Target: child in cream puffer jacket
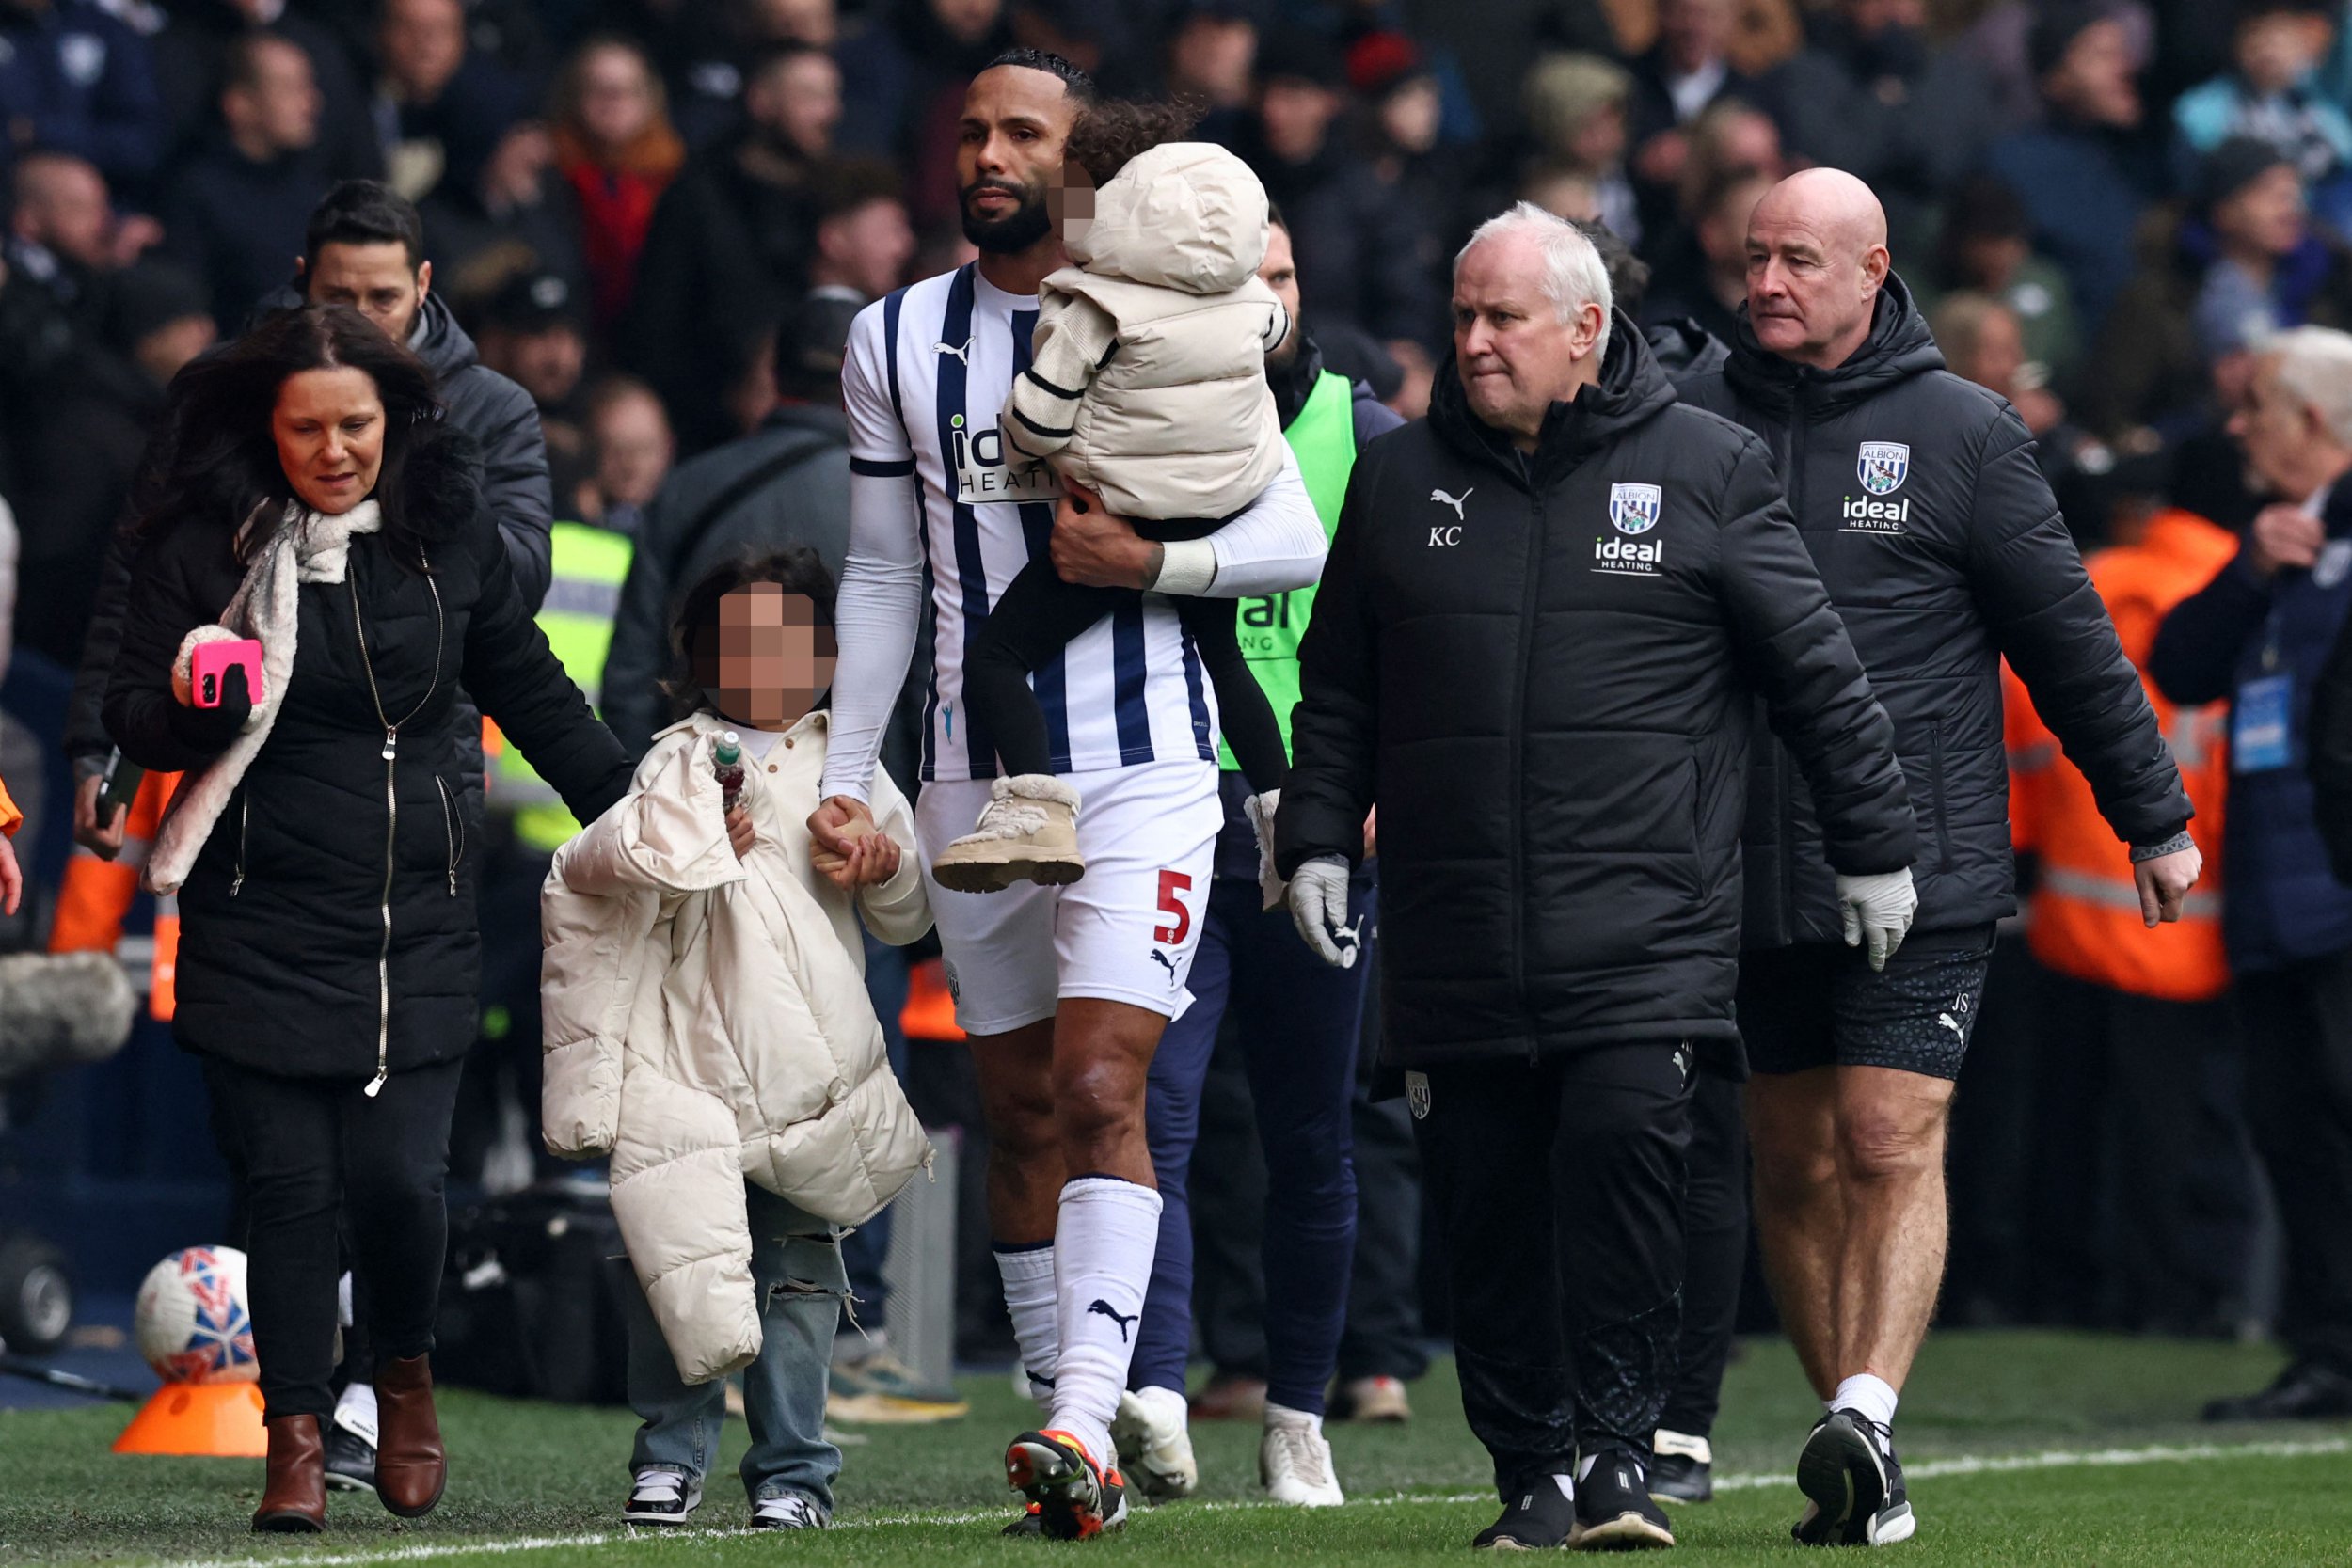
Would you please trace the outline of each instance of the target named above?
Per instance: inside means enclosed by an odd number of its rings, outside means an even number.
[[[1288,336],[1288,312],[1257,274],[1268,245],[1269,202],[1260,181],[1237,157],[1212,144],[1161,140],[1190,117],[1167,106],[1105,103],[1086,111],[1071,134],[1060,186],[1048,193],[1072,263],[1043,280],[1030,363],[1015,380],[999,429],[1020,455],[1050,462],[1082,507],[1098,502],[1156,542],[1200,539],[1250,504],[1279,474],[1287,450],[1264,371],[1265,355]],[[960,892],[997,891],[1023,879],[1065,884],[1084,874],[1074,837],[1076,791],[1052,774],[1045,725],[1026,677],[1136,592],[1069,584],[1041,559],[1016,576],[966,652],[962,681],[975,732],[991,736],[1005,770],[977,832],[948,846],[932,868],[940,884]],[[1270,704],[1241,656],[1233,601],[1184,595],[1172,601],[1216,687],[1224,735],[1256,795],[1250,815],[1270,820],[1288,756]]]

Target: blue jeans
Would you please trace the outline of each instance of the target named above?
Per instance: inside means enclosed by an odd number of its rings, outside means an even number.
[[[742,1372],[752,1445],[741,1462],[741,1477],[752,1498],[798,1493],[831,1513],[841,1454],[823,1435],[828,1368],[847,1277],[834,1227],[753,1183],[746,1185],[753,1237],[752,1273],[762,1304],[763,1341],[759,1357]],[[631,1470],[663,1466],[703,1479],[717,1454],[725,1403],[725,1379],[692,1386],[685,1383],[641,1290],[628,1291],[628,1401],[643,1420],[633,1445]]]
[[[1356,1227],[1351,1117],[1365,969],[1331,969],[1304,945],[1284,911],[1262,911],[1255,879],[1219,879],[1214,883],[1200,949],[1188,983],[1195,1003],[1164,1035],[1150,1069],[1147,1091],[1148,1138],[1163,1202],[1157,1249],[1131,1368],[1130,1386],[1184,1389],[1192,1326],[1193,1243],[1186,1180],[1198,1130],[1202,1082],[1229,1001],[1236,1011],[1269,1181],[1263,1240],[1269,1400],[1291,1408],[1321,1415],[1343,1327]],[[1370,921],[1377,895],[1359,878],[1350,918]]]

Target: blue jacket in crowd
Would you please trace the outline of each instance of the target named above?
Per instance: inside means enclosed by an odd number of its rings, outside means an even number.
[[[35,13],[12,6],[0,9],[0,119],[8,121],[10,134],[0,145],[13,145],[15,128],[20,121],[29,130],[28,147],[77,155],[95,165],[117,188],[141,183],[154,171],[167,148],[167,129],[147,39],[98,0],[56,0]]]
[[[2244,549],[2203,589],[2176,607],[2163,623],[2150,658],[2150,673],[2167,698],[2183,706],[2232,700],[2233,776],[2224,836],[2224,934],[2231,965],[2240,973],[2267,971],[2352,948],[2352,892],[2335,879],[2316,819],[2313,789],[2307,768],[2312,694],[2352,605],[2352,475],[2331,490],[2323,516],[2328,542],[2314,569],[2281,568],[2267,581],[2254,571]],[[2265,721],[2283,720],[2283,734]]]

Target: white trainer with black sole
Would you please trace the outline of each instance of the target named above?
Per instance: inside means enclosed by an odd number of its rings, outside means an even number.
[[[667,1528],[684,1525],[702,1501],[703,1490],[701,1481],[673,1468],[648,1466],[634,1472],[630,1496],[623,1511],[626,1524]]]
[[[1154,1505],[1191,1497],[1199,1486],[1199,1469],[1189,1433],[1187,1402],[1182,1392],[1155,1386],[1123,1392],[1110,1429],[1121,1468],[1148,1502]]]
[[[1309,1508],[1343,1506],[1346,1497],[1336,1480],[1330,1449],[1317,1416],[1268,1403],[1260,1454],[1261,1480],[1274,1502]]]
[[[821,1530],[830,1527],[830,1517],[811,1498],[796,1494],[787,1493],[755,1498],[750,1523],[754,1528],[782,1530]]]

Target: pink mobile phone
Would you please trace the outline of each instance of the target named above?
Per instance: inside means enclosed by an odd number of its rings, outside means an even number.
[[[222,683],[228,671],[238,666],[245,668],[250,699],[257,705],[264,700],[261,643],[255,639],[212,641],[199,644],[192,652],[190,672],[195,707],[216,708],[220,705]]]

